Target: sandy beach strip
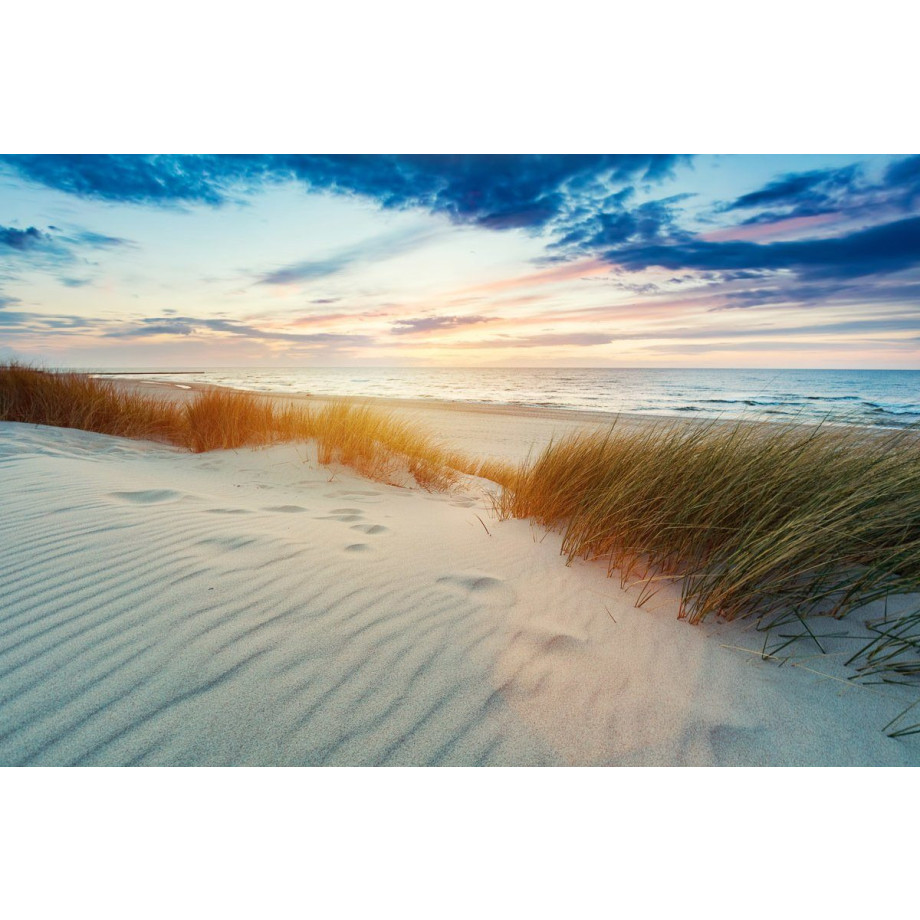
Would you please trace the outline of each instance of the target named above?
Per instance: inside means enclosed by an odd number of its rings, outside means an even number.
[[[516,463],[538,454],[552,441],[579,431],[605,429],[614,424],[618,430],[634,430],[653,425],[672,425],[675,417],[542,407],[519,406],[424,399],[402,399],[368,396],[349,400],[403,416],[435,436],[445,446],[468,455]],[[127,391],[167,398],[180,403],[191,401],[199,391],[223,388],[194,383],[188,384],[138,378],[110,378],[114,385]],[[289,404],[321,408],[336,397],[328,396],[247,391],[282,406]],[[709,423],[717,425],[735,425],[736,421],[721,421],[709,419]]]
[[[678,619],[676,590],[666,587],[639,609],[637,592],[607,577],[604,564],[577,562],[567,568],[559,553],[560,537],[521,520],[497,521],[491,513],[488,482],[472,479],[447,494],[371,482],[344,468],[319,466],[309,444],[199,454],[76,430],[0,422],[0,765],[920,765],[916,738],[889,739],[880,729],[913,700],[908,688],[870,688],[846,682],[839,655],[815,657],[784,668],[758,657],[762,638],[743,622],[693,627]],[[574,422],[529,412],[472,411],[426,406],[432,420],[449,418],[459,446],[495,456],[504,443],[508,459]]]

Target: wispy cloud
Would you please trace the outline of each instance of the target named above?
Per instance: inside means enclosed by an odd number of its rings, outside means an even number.
[[[402,335],[443,331],[473,326],[495,321],[495,318],[476,315],[466,316],[427,316],[399,320],[389,329],[393,334]]]
[[[172,316],[166,318],[143,318],[138,321],[106,330],[102,334],[107,338],[136,339],[164,336],[180,336],[185,337],[210,333],[217,333],[246,338],[256,342],[279,341],[307,345],[367,345],[373,342],[372,337],[360,334],[340,333],[291,333],[268,329],[237,321],[217,318],[203,318]]]
[[[57,275],[63,283],[73,282],[72,278],[60,274],[60,269],[69,266],[82,259],[87,251],[134,247],[132,241],[79,228],[67,232],[52,226],[43,231],[32,225],[24,229],[13,227],[0,226],[0,262],[10,271],[25,268],[40,269]]]
[[[294,285],[329,277],[338,274],[355,265],[381,262],[413,250],[436,236],[433,232],[414,229],[379,235],[348,247],[344,247],[324,258],[300,261],[267,272],[259,276],[256,283],[266,285]],[[316,303],[327,303],[333,300],[321,299]]]
[[[451,347],[470,349],[490,349],[509,348],[514,349],[567,346],[586,347],[608,344],[615,340],[615,336],[611,333],[572,332],[574,333],[548,333],[526,336],[517,336],[511,335],[458,343],[451,343]]]

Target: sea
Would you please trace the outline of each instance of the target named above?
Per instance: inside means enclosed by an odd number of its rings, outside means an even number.
[[[901,428],[920,424],[920,370],[664,369],[555,368],[351,367],[243,367],[239,368],[191,368],[155,372],[126,368],[105,370],[106,375],[146,377],[186,385],[195,382],[255,391],[356,397],[365,396],[436,400],[661,416],[815,422]]]

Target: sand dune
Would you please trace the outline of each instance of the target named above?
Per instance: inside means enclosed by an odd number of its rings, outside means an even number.
[[[847,685],[800,668],[783,668],[727,646],[760,647],[746,624],[690,626],[676,619],[676,597],[663,590],[644,608],[597,564],[563,565],[558,538],[522,521],[495,522],[481,480],[447,495],[369,482],[344,469],[319,467],[306,445],[192,455],[169,448],[71,430],[0,422],[0,765],[228,765],[919,764],[920,746],[914,739],[888,739],[880,729],[911,697]],[[842,676],[831,658],[810,663],[830,675]]]

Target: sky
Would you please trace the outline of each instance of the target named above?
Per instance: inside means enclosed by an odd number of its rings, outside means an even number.
[[[920,156],[726,156],[626,155],[521,156],[283,155],[249,156],[0,155],[0,357],[55,367],[190,368],[221,366],[483,366],[920,368]]]

